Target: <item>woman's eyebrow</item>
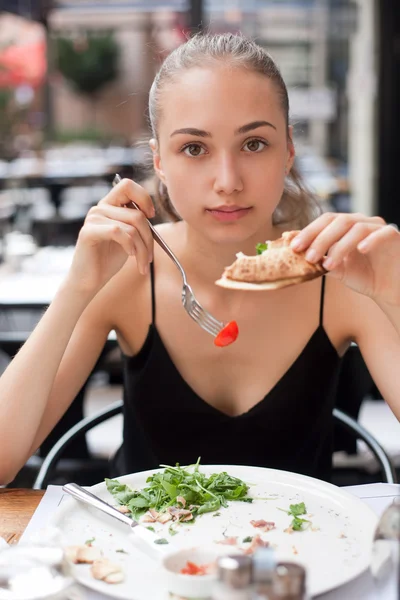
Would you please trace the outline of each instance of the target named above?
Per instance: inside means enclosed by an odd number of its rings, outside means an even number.
[[[234,134],[239,134],[246,133],[257,128],[265,126],[271,127],[276,130],[276,127],[271,123],[267,121],[261,120],[263,121],[255,121],[242,126],[234,132],[236,133]]]
[[[276,130],[276,127],[268,121],[255,121],[239,127],[235,132],[235,134],[241,134],[246,133],[255,129],[265,126],[271,127]],[[175,130],[170,137],[175,135],[182,134],[191,135],[197,137],[212,137],[211,133],[204,130],[199,129],[191,127],[188,127]]]

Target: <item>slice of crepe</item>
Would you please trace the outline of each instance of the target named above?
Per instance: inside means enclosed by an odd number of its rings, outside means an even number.
[[[231,289],[246,290],[273,290],[307,281],[323,275],[326,271],[320,263],[310,263],[305,258],[305,252],[295,252],[290,246],[291,241],[300,231],[283,232],[282,238],[272,241],[267,241],[267,250],[256,256],[249,256],[239,253],[236,260],[230,266],[226,267],[220,279],[215,282],[219,286]]]

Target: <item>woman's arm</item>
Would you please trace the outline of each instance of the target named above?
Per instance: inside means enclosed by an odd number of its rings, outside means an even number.
[[[88,332],[88,326],[93,317],[82,321],[74,333],[79,319],[91,300],[90,295],[78,292],[64,283],[59,290],[50,306],[31,335],[7,368],[0,379],[0,483],[5,484],[12,480],[26,461],[34,452],[69,406],[89,375],[101,351],[108,334],[105,326],[92,328]],[[83,337],[85,329],[87,334]]]
[[[296,250],[305,250],[307,260],[313,263],[323,259],[323,266],[329,271],[327,276],[342,282],[348,291],[348,302],[343,306],[342,317],[336,321],[347,320],[349,337],[355,340],[358,344],[373,378],[388,403],[400,421],[400,284],[399,271],[400,247],[400,232],[379,217],[370,217],[351,213],[347,214],[325,213],[303,229],[292,242],[292,247]]]
[[[125,264],[135,275],[132,290],[141,273],[146,273],[152,256],[152,236],[144,215],[141,210],[130,210],[125,206],[132,200],[136,201],[149,217],[153,216],[153,209],[147,192],[130,180],[123,180],[95,207],[90,210],[79,235],[70,271],[51,304],[34,331],[0,378],[0,484],[8,483],[45,438],[69,406],[91,372],[103,347],[112,326],[112,314],[118,307],[118,296],[114,297],[114,291]],[[135,262],[128,261],[129,255],[135,255]]]
[[[357,308],[353,315],[353,326],[355,330],[354,338],[360,349],[369,371],[384,399],[389,405],[396,417],[400,421],[400,309],[392,307],[386,312],[375,302],[365,297],[360,296],[356,301]]]

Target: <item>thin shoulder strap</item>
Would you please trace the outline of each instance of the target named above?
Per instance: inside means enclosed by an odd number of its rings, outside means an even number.
[[[154,325],[155,321],[156,308],[155,297],[155,279],[154,266],[154,262],[153,260],[150,264],[150,272],[151,288],[151,292],[152,314],[152,325]]]
[[[320,308],[319,325],[323,327],[323,317],[324,305],[325,285],[325,281],[326,277],[324,274],[322,277],[321,287],[320,304]]]

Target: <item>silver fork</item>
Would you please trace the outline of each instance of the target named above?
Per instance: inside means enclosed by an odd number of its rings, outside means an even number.
[[[191,288],[187,281],[186,274],[178,259],[147,218],[147,222],[151,230],[154,239],[161,247],[171,259],[179,270],[183,279],[182,298],[182,303],[189,316],[202,328],[215,337],[221,331],[225,324],[214,317],[206,310],[197,301]],[[113,181],[113,186],[117,185],[121,180],[120,176],[116,174]],[[136,209],[141,210],[135,202],[131,201],[132,206]]]

